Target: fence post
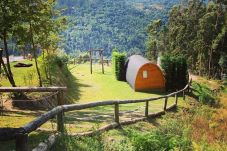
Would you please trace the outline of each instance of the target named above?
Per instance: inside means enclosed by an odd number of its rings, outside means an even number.
[[[90,57],[90,72],[92,75],[92,50],[89,51]]]
[[[191,88],[190,88],[192,81],[192,80],[191,78],[188,84],[188,93],[191,93]]]
[[[176,92],[175,97],[175,103],[177,106],[178,102],[178,94]]]
[[[57,131],[63,133],[64,131],[64,114],[62,110],[61,112],[57,114]],[[58,107],[59,106],[64,104],[63,101],[63,92],[61,91],[60,90],[57,94]]]
[[[146,101],[145,108],[145,116],[148,117],[149,111],[148,112],[149,108],[149,101]]]
[[[185,100],[185,91],[183,91],[183,100]]]
[[[16,151],[28,151],[28,134],[19,133],[17,134],[16,135]]]
[[[114,114],[115,122],[119,124],[119,104],[117,102],[115,105],[115,110]]]
[[[168,97],[165,98],[164,107],[164,111],[166,111],[168,99]]]

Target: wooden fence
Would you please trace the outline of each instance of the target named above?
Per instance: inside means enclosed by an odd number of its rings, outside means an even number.
[[[189,91],[191,80],[185,87],[185,88],[176,92],[166,95],[154,98],[141,99],[131,100],[112,100],[99,102],[95,102],[83,104],[77,104],[63,105],[63,92],[67,89],[64,87],[52,87],[44,88],[26,87],[6,88],[0,87],[0,92],[57,92],[58,106],[47,112],[42,115],[24,126],[16,129],[8,129],[0,128],[0,141],[15,139],[16,141],[16,151],[28,151],[28,134],[34,131],[48,121],[56,116],[57,118],[57,130],[59,134],[64,133],[64,112],[67,112],[76,110],[80,110],[94,107],[110,105],[114,105],[114,123],[113,123],[102,128],[99,130],[101,131],[117,127],[121,125],[127,124],[146,119],[148,117],[164,114],[167,110],[171,109],[177,106],[178,101],[178,97],[181,93],[183,96],[183,100],[185,100],[185,91]],[[145,104],[144,116],[145,117],[129,121],[119,121],[119,105],[123,104],[140,103],[142,102],[146,103]],[[161,100],[159,99],[164,99],[163,111],[157,113],[149,114],[149,102],[157,100]],[[167,108],[168,98],[174,96],[175,96],[175,103],[171,106]],[[86,135],[90,135],[93,133],[83,133]]]

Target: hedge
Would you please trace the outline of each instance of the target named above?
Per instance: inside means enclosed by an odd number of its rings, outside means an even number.
[[[161,59],[161,64],[162,70],[163,68],[165,72],[166,84],[166,90],[169,91],[173,91],[182,89],[187,84],[188,80],[188,68],[186,58],[182,56],[178,56],[164,55]]]
[[[125,70],[124,65],[125,67],[126,54],[124,53],[120,53],[116,51],[113,51],[112,56],[112,65],[115,76],[117,80],[121,81],[125,81]]]

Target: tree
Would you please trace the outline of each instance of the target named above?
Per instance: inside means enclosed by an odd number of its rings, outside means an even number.
[[[156,61],[158,57],[158,48],[160,47],[161,43],[160,37],[160,33],[162,25],[162,23],[160,19],[156,20],[154,20],[148,27],[148,32],[149,34],[147,42],[146,40],[147,57],[152,60],[155,60]]]
[[[16,86],[11,69],[10,64],[9,58],[8,45],[7,41],[9,38],[9,34],[12,30],[15,24],[18,24],[19,22],[18,18],[20,17],[20,1],[18,0],[1,0],[0,3],[0,16],[2,16],[0,19],[0,39],[2,39],[4,44],[4,50],[6,58],[7,64],[6,63],[6,68],[4,68],[5,72],[10,83],[13,87],[17,87]],[[3,66],[4,66],[4,62],[2,61]]]
[[[165,28],[161,29],[158,33],[159,45],[157,45],[157,40],[156,40],[156,44],[153,39],[157,39],[157,38],[150,39],[149,41],[154,50],[158,52],[163,52],[163,48],[160,48],[161,43],[163,45],[165,50],[164,53],[174,55],[181,55],[186,56],[189,67],[193,73],[207,76],[210,78],[219,78],[222,72],[222,68],[219,63],[220,59],[223,60],[222,56],[226,56],[227,42],[227,17],[226,4],[224,0],[216,1],[211,1],[208,3],[203,3],[203,1],[197,0],[193,0],[189,1],[187,5],[173,7],[171,11],[170,11],[168,23]],[[152,33],[149,34],[154,37]]]
[[[48,51],[50,47],[56,49],[59,39],[60,39],[58,35],[61,28],[60,23],[60,22],[64,22],[64,19],[63,19],[59,21],[55,15],[56,14],[54,8],[54,1],[34,0],[29,1],[25,0],[21,0],[21,5],[23,6],[22,19],[23,24],[21,24],[17,27],[16,34],[18,38],[18,44],[23,43],[21,44],[25,44],[30,43],[31,50],[32,50],[35,61],[35,65],[39,81],[39,86],[42,86],[42,79],[38,63],[38,55],[42,48],[43,52],[45,49]],[[20,32],[23,31],[23,33]]]

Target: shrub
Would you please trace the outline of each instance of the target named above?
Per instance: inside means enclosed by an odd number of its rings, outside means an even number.
[[[165,72],[166,84],[166,90],[169,91],[175,90],[179,90],[183,88],[184,88],[188,81],[188,70],[187,63],[185,57],[181,56],[177,56],[165,55],[161,58],[161,64],[162,70],[163,68]]]
[[[51,85],[56,84],[60,85],[60,80],[63,78],[59,76],[61,75],[67,78],[70,73],[67,66],[68,60],[68,56],[66,55],[48,54],[50,55],[45,55],[45,57],[43,58],[40,57],[41,60],[42,58],[41,65],[41,74],[43,79],[43,83],[46,85]]]
[[[58,139],[56,145],[53,149],[53,150],[58,151],[66,150],[69,151],[75,151],[73,150],[80,151],[104,151],[104,146],[103,141],[101,137],[101,135],[99,135],[92,137],[75,137],[67,135],[63,135],[59,138]]]
[[[174,121],[169,121],[165,124],[154,130],[148,133],[129,132],[131,133],[132,145],[134,146],[134,150],[139,151],[147,151],[166,150],[192,150],[192,144],[189,133],[189,128],[179,120],[172,120]]]
[[[113,50],[112,57],[113,71],[114,71],[116,79],[120,81],[125,81],[125,67],[124,67],[125,65],[126,55],[125,53],[121,53],[114,51]]]
[[[197,83],[198,82],[193,82],[192,85],[192,89],[194,90],[193,93],[198,99],[200,103],[201,102],[203,104],[213,105],[217,102],[215,100],[217,99],[213,91],[209,89],[206,85]]]

